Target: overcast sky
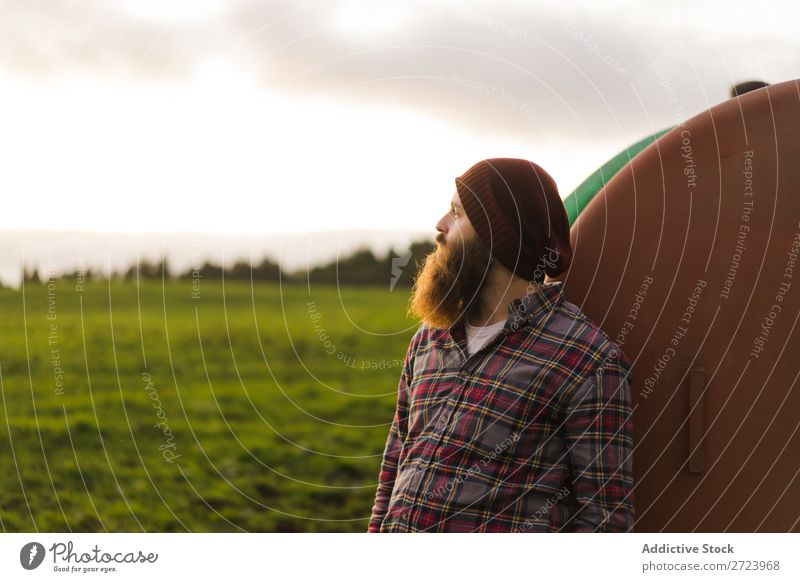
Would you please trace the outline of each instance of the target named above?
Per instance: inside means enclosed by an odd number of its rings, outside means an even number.
[[[342,229],[431,230],[453,196],[454,178],[483,157],[523,157],[538,162],[554,176],[563,196],[608,158],[643,136],[675,124],[727,98],[732,83],[758,78],[774,83],[799,77],[800,37],[795,31],[800,13],[796,2],[582,1],[328,1],[312,2],[221,0],[0,0],[0,187],[6,204],[0,216],[0,228],[76,230],[111,232],[187,232],[264,234]]]

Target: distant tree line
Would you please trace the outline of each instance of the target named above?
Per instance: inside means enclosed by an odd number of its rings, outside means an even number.
[[[240,260],[226,268],[208,261],[181,272],[174,272],[166,258],[156,261],[144,259],[122,271],[111,271],[110,278],[115,280],[158,279],[216,279],[256,281],[261,282],[281,282],[287,284],[327,284],[399,287],[411,287],[415,276],[424,259],[435,247],[433,241],[421,240],[412,243],[407,250],[401,252],[391,249],[383,256],[377,256],[368,247],[360,247],[350,254],[306,270],[286,271],[270,258],[265,256],[258,264]],[[58,277],[75,278],[82,275],[85,280],[109,279],[109,271],[87,269],[81,273],[76,270]],[[43,282],[47,277],[36,270],[25,269],[23,277],[27,283]]]

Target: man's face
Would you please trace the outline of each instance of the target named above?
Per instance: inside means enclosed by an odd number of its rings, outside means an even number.
[[[483,244],[466,215],[456,192],[451,201],[450,209],[437,223],[436,249],[427,256],[416,279],[408,312],[433,327],[448,328],[464,317],[479,297],[479,293],[491,265],[490,250]]]

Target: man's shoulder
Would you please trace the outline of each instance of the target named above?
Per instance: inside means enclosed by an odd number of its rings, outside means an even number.
[[[447,331],[432,327],[425,323],[421,323],[416,330],[408,345],[408,356],[412,358],[419,352],[424,350],[433,342],[439,340],[442,333]]]
[[[620,366],[626,369],[630,369],[630,362],[622,350],[605,332],[602,328],[576,305],[563,299],[553,311],[547,326],[548,333],[559,336],[563,342],[568,343],[575,348],[588,354],[600,362],[618,362]]]
[[[416,349],[433,341],[444,342],[451,338],[448,329],[431,327],[428,323],[422,322],[417,329],[410,342],[411,346]]]
[[[412,347],[417,347],[421,344],[426,342],[430,336],[431,332],[436,331],[433,327],[432,329],[427,323],[422,322],[417,328],[416,331],[411,339],[410,343]]]

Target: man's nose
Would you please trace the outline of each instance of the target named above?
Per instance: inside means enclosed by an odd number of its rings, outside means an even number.
[[[435,228],[439,233],[446,234],[448,226],[448,215],[444,215],[437,223]],[[438,239],[438,234],[437,237]]]

